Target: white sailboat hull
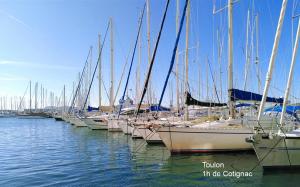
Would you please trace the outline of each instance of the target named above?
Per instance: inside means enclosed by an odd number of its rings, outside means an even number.
[[[81,119],[77,118],[69,118],[70,123],[76,126],[77,127],[87,127],[87,126]]]
[[[118,122],[118,120],[116,119],[109,119],[108,122],[108,131],[111,132],[122,132],[122,130],[119,125]]]
[[[245,128],[214,128],[201,128],[179,127],[162,127],[157,131],[160,137],[169,150],[173,153],[198,152],[216,152],[239,151],[252,150],[252,146],[244,140],[252,135],[251,129]]]
[[[151,144],[152,143],[163,143],[163,142],[158,133],[153,129],[152,131],[148,128],[145,127],[145,125],[142,125],[137,127],[139,132],[142,136],[143,138],[146,142]]]
[[[127,121],[121,121],[120,120],[119,125],[121,128],[124,134],[128,135],[132,135],[131,134],[133,130],[133,127],[130,126]]]
[[[300,167],[300,136],[288,137],[290,136],[274,135],[273,137],[269,138],[269,136],[266,136],[262,134],[255,134],[253,137],[254,140],[253,145],[256,154],[258,158],[261,165],[265,168],[272,168],[279,167],[277,168],[286,167]]]
[[[137,127],[134,127],[134,129],[133,127],[131,131],[132,139],[142,139],[143,137],[141,133],[140,132]]]
[[[102,121],[95,121],[95,119],[89,118],[84,118],[83,120],[86,125],[87,123],[87,126],[93,130],[107,130],[108,128],[108,126],[106,122]]]

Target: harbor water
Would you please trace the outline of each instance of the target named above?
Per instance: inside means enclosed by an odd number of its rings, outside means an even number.
[[[65,122],[59,122],[52,119],[34,119],[0,118],[0,186],[175,186],[280,186],[292,184],[297,184],[300,174],[279,172],[273,173],[264,173],[262,169],[258,164],[254,153],[207,154],[187,155],[171,155],[164,145],[148,145],[142,140],[132,140],[130,136],[117,132],[110,132],[102,130],[94,131],[87,128],[77,128]],[[237,176],[246,172],[252,176]],[[209,163],[209,166],[204,166],[203,162]]]

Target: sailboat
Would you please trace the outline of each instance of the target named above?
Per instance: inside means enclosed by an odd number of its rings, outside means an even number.
[[[287,103],[293,77],[294,68],[300,35],[300,18],[298,22],[298,27],[297,31],[296,38],[293,50],[292,58],[287,85],[285,92],[284,102],[281,109],[281,117],[278,131],[273,131],[266,133],[263,128],[258,129],[253,136],[249,139],[246,140],[252,143],[256,154],[260,164],[265,169],[272,168],[292,168],[300,166],[300,136],[299,121],[293,123],[295,123],[293,127],[289,127],[286,125],[289,121],[284,120],[284,116],[287,109]],[[268,92],[272,75],[273,66],[275,61],[279,41],[285,13],[286,8],[287,4],[287,0],[283,0],[274,43],[272,53],[269,64],[269,69],[267,75],[265,87],[264,92],[264,97]],[[260,109],[258,117],[258,121],[261,121],[262,110],[264,107],[265,101],[264,98],[261,102]]]

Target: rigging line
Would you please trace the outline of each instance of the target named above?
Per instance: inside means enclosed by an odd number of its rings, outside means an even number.
[[[154,62],[156,55],[156,53],[160,39],[165,20],[169,4],[170,0],[167,0],[163,16],[161,23],[160,28],[157,39],[156,41],[154,50],[152,56],[151,62],[148,68],[147,76],[145,80],[144,87],[138,107],[136,113],[136,118],[137,118],[140,108],[144,98],[145,94],[147,90],[150,76]]]
[[[169,69],[168,72],[164,85],[160,98],[157,110],[158,111],[161,105],[164,95],[168,82],[170,75],[172,71],[174,65],[175,59],[176,54],[179,41],[180,38],[183,25],[186,13],[187,6],[189,2],[189,0],[186,0],[184,8],[181,19],[180,23],[179,30],[177,33],[177,35],[174,47]]]
[[[118,87],[114,98],[113,102],[114,104],[117,97],[121,84],[125,71],[126,68],[128,63],[128,59],[132,48],[131,46],[130,49],[127,55],[126,59],[122,72],[118,85]]]
[[[129,69],[127,78],[123,94],[121,100],[118,116],[118,120],[119,119],[121,110],[122,110],[124,99],[128,85],[130,76],[133,63],[135,55],[137,44],[139,39],[140,33],[141,28],[143,19],[146,6],[146,2],[145,2],[141,17],[140,18],[139,23],[137,36],[134,47],[132,56],[131,63]]]
[[[217,97],[218,102],[220,103],[220,101],[217,90],[216,85],[212,71],[209,59],[207,57],[207,63],[209,67],[210,72],[212,79],[215,92],[215,93]]]
[[[71,111],[73,108],[75,103],[75,99],[79,91],[80,85],[81,85],[81,81],[82,81],[85,70],[88,63],[88,59],[90,55],[91,51],[92,50],[89,50],[85,63],[84,67],[81,74],[80,79],[78,83],[78,85],[76,89],[75,94],[73,96],[72,102],[70,107],[69,108],[68,113],[71,113]]]
[[[272,17],[273,19],[270,8],[269,1],[267,1],[267,4],[269,16],[271,18],[271,22],[270,20],[272,27],[272,29],[275,30],[274,23]]]
[[[110,21],[109,21],[107,26],[105,34],[104,39],[101,45],[101,49],[100,49],[97,61],[92,77],[91,82],[90,82],[88,91],[87,95],[85,99],[84,105],[83,105],[82,109],[83,111],[85,107],[90,93],[91,87],[95,76],[96,70],[97,72],[97,67],[98,67],[102,52],[104,44],[105,44],[107,33],[110,25]]]

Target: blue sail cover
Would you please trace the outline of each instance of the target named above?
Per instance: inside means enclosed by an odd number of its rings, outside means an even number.
[[[99,107],[94,107],[88,106],[87,111],[89,112],[94,111],[98,111],[99,109]]]
[[[231,89],[231,100],[234,101],[240,100],[257,101],[261,101],[262,99],[262,95],[259,94],[246,91],[244,91],[236,89]],[[279,103],[283,103],[283,98],[279,98],[267,97],[266,100],[266,102]]]
[[[162,106],[154,105],[152,105],[149,107],[150,111],[170,111],[170,109]]]
[[[236,105],[235,104],[235,108],[245,107],[254,106],[256,105],[245,103],[241,103]]]
[[[286,113],[290,114],[291,115],[295,115],[295,114],[299,109],[300,111],[300,106],[287,106],[286,109]],[[265,109],[265,112],[282,112],[282,106],[276,106],[272,107]]]

